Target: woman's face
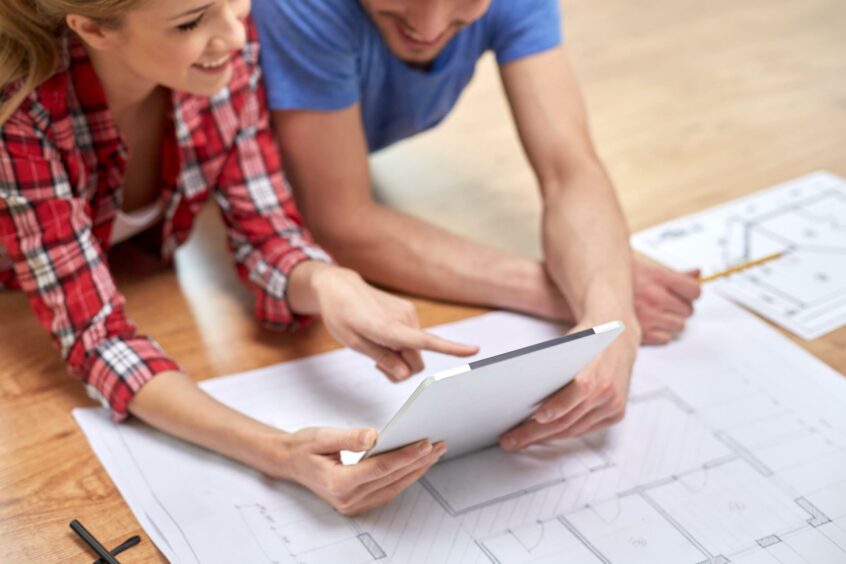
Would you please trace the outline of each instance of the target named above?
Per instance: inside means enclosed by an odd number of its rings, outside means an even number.
[[[104,47],[118,58],[126,69],[139,80],[199,95],[210,96],[229,83],[232,71],[230,60],[233,54],[244,46],[246,34],[244,21],[249,13],[251,0],[144,0],[123,16],[120,27],[116,29],[103,29],[102,34]]]

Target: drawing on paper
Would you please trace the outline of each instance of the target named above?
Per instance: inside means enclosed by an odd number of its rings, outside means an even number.
[[[838,375],[732,304],[708,295],[683,339],[665,348],[643,350],[637,365],[626,420],[612,429],[575,440],[554,442],[515,457],[494,448],[444,462],[389,504],[355,518],[340,515],[304,489],[260,477],[257,473],[142,426],[116,426],[99,410],[74,412],[97,453],[148,533],[172,562],[217,562],[240,561],[301,564],[425,563],[430,562],[487,564],[540,563],[641,564],[659,562],[726,564],[841,563],[846,561],[846,387]],[[332,367],[359,362],[347,350],[312,358],[310,367],[282,365],[209,384],[208,391],[268,421],[278,411],[302,418],[301,405],[317,410],[324,400],[326,413],[310,416],[328,419],[350,401],[361,411],[398,403],[408,392],[352,368],[341,383],[332,370],[317,370],[317,362]],[[545,323],[508,314],[490,314],[441,331],[442,336],[455,339],[503,335],[516,326],[528,340],[543,341],[554,328]],[[428,358],[433,370],[450,361]]]
[[[821,171],[723,205],[653,227],[634,235],[631,241],[635,249],[656,260],[678,269],[701,267],[705,275],[776,253],[784,253],[783,257],[735,274],[719,283],[720,291],[808,340],[846,324],[846,180]]]

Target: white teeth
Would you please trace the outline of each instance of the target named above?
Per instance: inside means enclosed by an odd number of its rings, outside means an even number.
[[[226,55],[217,60],[201,63],[196,63],[196,66],[203,68],[213,68],[221,66],[229,60],[229,55]]]
[[[403,27],[402,26],[402,30],[404,34],[414,40],[418,41],[422,41],[423,37],[419,34],[410,30],[410,29]]]
[[[402,32],[408,37],[415,41],[422,43],[433,43],[442,37],[444,32],[443,32],[433,39],[428,39],[422,35],[418,33],[403,27]]]

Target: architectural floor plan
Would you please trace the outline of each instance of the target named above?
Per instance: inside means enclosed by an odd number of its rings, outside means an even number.
[[[610,430],[534,448],[516,456],[494,448],[441,463],[391,504],[354,519],[341,516],[303,488],[272,480],[218,456],[136,424],[114,425],[103,410],[76,410],[75,415],[92,446],[149,536],[172,562],[387,563],[535,563],[636,564],[644,563],[833,564],[846,562],[846,379],[734,304],[708,292],[683,338],[666,347],[644,348],[636,366],[626,420]],[[381,426],[416,386],[418,380],[392,385],[351,351],[338,351],[204,383],[206,389],[225,403],[288,430],[315,424]],[[512,314],[493,313],[438,328],[439,335],[481,345],[484,357],[560,334],[557,326]],[[429,372],[452,367],[456,360],[432,354],[426,357]]]
[[[806,339],[813,339],[846,324],[846,180],[826,172],[817,172],[705,211],[673,220],[638,233],[631,238],[633,247],[644,254],[671,267],[683,270],[700,267],[706,275],[775,253],[784,253],[781,258],[733,275],[717,283],[721,292]]]

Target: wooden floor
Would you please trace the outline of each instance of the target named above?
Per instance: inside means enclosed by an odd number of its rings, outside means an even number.
[[[570,53],[584,86],[596,142],[619,191],[632,228],[637,229],[745,194],[820,168],[846,176],[846,3],[841,0],[796,0],[692,1],[564,0],[565,28]],[[82,562],[94,559],[66,526],[77,517],[110,547],[132,534],[143,534],[143,543],[126,554],[129,562],[163,561],[107,477],[69,414],[72,407],[92,404],[78,384],[66,376],[61,360],[21,294],[0,294],[0,562]],[[436,131],[374,156],[378,194],[384,201],[457,231],[529,256],[539,256],[539,202],[533,179],[517,142],[492,59],[485,59],[456,113]],[[129,315],[199,380],[329,350],[337,346],[319,324],[296,335],[279,335],[260,330],[251,317],[251,297],[235,278],[215,209],[208,209],[190,243],[178,253],[176,269],[160,267],[155,259],[125,248],[112,259],[120,288],[127,295]],[[842,373],[846,373],[846,330],[842,329],[805,347]],[[417,300],[421,321],[427,326],[477,314],[478,310]]]

